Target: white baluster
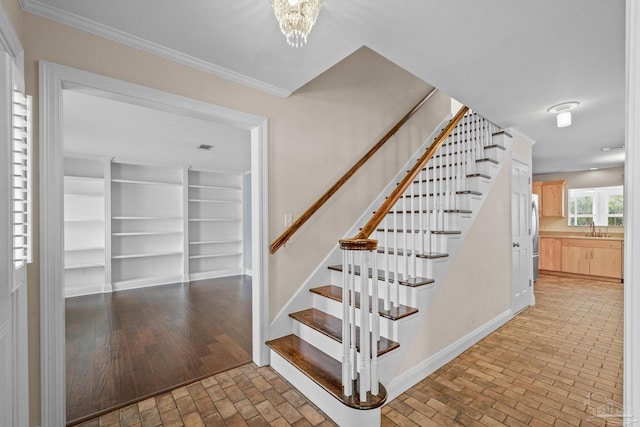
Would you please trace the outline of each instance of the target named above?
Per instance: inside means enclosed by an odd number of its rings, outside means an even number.
[[[345,396],[351,396],[353,392],[351,373],[351,364],[350,347],[351,341],[350,328],[349,309],[351,302],[349,287],[350,277],[350,259],[352,256],[352,251],[347,250],[343,250],[343,268],[342,275],[343,279],[342,296],[343,307],[342,316],[342,333],[343,339],[342,374],[343,392]]]
[[[383,297],[384,301],[384,308],[386,311],[390,310],[390,300],[391,294],[390,290],[391,285],[390,280],[390,275],[389,271],[391,266],[389,241],[388,236],[388,232],[384,231],[384,266],[385,274],[384,287],[383,289],[384,293]],[[383,226],[387,231],[389,228],[389,215],[387,215],[383,222]],[[395,205],[391,210],[396,210]],[[392,215],[396,215],[393,212]]]
[[[408,254],[409,224],[408,217],[408,210],[407,195],[406,193],[402,195],[403,223],[403,244],[404,266],[404,272],[405,276],[408,275],[408,263],[409,259]],[[399,272],[396,272],[398,281],[399,279]]]
[[[372,307],[371,311],[372,315],[371,340],[371,362],[370,387],[372,395],[378,395],[379,391],[378,383],[377,360],[378,345],[380,338],[380,323],[377,274],[374,274],[374,278],[372,280]],[[377,264],[376,257],[374,257],[372,268],[375,273],[377,270]]]
[[[393,288],[392,301],[394,306],[397,306],[399,301],[399,290],[398,279],[399,263],[399,259],[398,228],[397,230],[398,224],[397,217],[398,213],[396,209],[393,216],[394,219],[393,223],[394,249],[394,271]],[[397,209],[400,207],[398,205]]]
[[[370,337],[369,328],[369,291],[368,287],[369,279],[368,251],[360,251],[361,255],[360,284],[360,372],[359,391],[360,401],[363,402],[367,400],[367,393],[370,388],[369,384],[370,378],[370,352],[369,341]]]

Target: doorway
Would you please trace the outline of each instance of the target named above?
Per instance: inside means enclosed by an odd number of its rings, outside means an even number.
[[[41,336],[42,402],[42,418],[56,425],[63,425],[65,421],[65,356],[63,266],[63,212],[62,207],[63,185],[63,161],[62,104],[63,90],[80,88],[89,93],[93,91],[104,93],[116,100],[205,120],[232,123],[248,130],[251,136],[251,233],[253,245],[251,250],[252,268],[252,358],[257,365],[267,364],[268,351],[264,345],[268,325],[266,299],[268,287],[267,268],[268,243],[266,226],[267,222],[266,195],[267,191],[267,121],[263,118],[148,88],[46,62],[40,62],[40,105],[41,215]]]

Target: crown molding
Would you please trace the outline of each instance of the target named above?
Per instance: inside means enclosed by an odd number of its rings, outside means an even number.
[[[61,23],[134,48],[142,50],[186,66],[203,71],[230,81],[282,98],[287,98],[292,92],[227,69],[147,40],[80,16],[48,5],[38,0],[18,0],[24,11]]]
[[[14,60],[19,61],[24,51],[18,35],[9,18],[3,5],[0,3],[0,49],[4,50],[10,54]]]

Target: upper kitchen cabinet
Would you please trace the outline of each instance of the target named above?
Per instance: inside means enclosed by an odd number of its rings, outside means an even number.
[[[532,182],[532,193],[539,195],[540,204],[539,211],[541,217],[565,217],[565,206],[566,180],[560,180],[556,181]]]
[[[543,214],[542,213],[542,185],[543,183],[539,181],[536,181],[532,182],[532,194],[534,194],[538,195],[538,207],[539,215]]]

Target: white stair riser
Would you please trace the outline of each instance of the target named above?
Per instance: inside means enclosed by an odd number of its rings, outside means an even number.
[[[330,416],[334,422],[343,427],[359,425],[376,427],[380,425],[381,413],[380,408],[368,410],[361,410],[348,407],[330,395],[321,387],[299,370],[271,349],[270,354],[270,365],[289,382],[300,391],[326,414]]]
[[[342,303],[337,301],[314,294],[313,297],[313,308],[323,311],[335,317],[342,318]],[[381,335],[398,342],[398,333],[399,329],[404,322],[411,318],[411,316],[396,321],[382,317],[380,317],[380,333]],[[359,325],[360,314],[360,310],[356,308],[356,317],[357,321],[356,324]]]
[[[333,358],[338,361],[342,360],[343,350],[342,343],[333,339],[318,331],[306,325],[294,320],[293,333],[322,351]],[[390,358],[388,356],[394,352],[389,352],[378,357],[378,368],[380,372],[387,371],[391,367],[388,362]],[[357,352],[358,368],[358,372],[360,372],[360,351]]]

